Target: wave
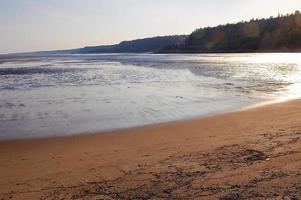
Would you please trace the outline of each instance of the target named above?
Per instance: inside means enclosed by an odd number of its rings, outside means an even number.
[[[20,68],[0,68],[0,75],[18,75],[37,74],[59,74],[69,72],[78,72],[83,71],[83,69],[67,68],[49,68],[37,67],[33,68],[29,67],[22,67]]]

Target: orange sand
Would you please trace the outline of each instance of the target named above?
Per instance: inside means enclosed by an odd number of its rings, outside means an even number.
[[[281,103],[205,118],[188,120],[117,131],[109,133],[46,139],[38,139],[0,142],[0,199],[151,199],[250,199],[301,198],[301,99],[289,102]]]

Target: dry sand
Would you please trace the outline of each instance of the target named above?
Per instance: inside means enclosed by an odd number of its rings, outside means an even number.
[[[219,115],[202,119],[196,119],[162,124],[107,133],[59,138],[0,142],[0,199],[225,199],[301,199],[301,100],[293,101],[265,106],[248,110]]]

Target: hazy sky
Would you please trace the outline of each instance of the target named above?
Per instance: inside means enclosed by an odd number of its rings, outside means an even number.
[[[251,19],[251,18],[275,16],[279,13],[285,14],[294,12],[296,10],[301,10],[301,0],[0,0],[0,53],[39,50],[64,49],[93,45],[118,43],[122,40],[126,40],[160,35],[177,34],[188,34],[197,28]]]

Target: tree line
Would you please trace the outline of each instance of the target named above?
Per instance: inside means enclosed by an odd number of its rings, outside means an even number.
[[[267,19],[253,19],[247,22],[241,22],[234,24],[221,25],[214,27],[207,27],[198,29],[194,31],[188,36],[183,44],[171,44],[162,49],[160,52],[193,52],[237,52],[282,51],[301,51],[301,13],[297,10],[294,14],[282,15],[278,15],[278,17],[271,17]]]

